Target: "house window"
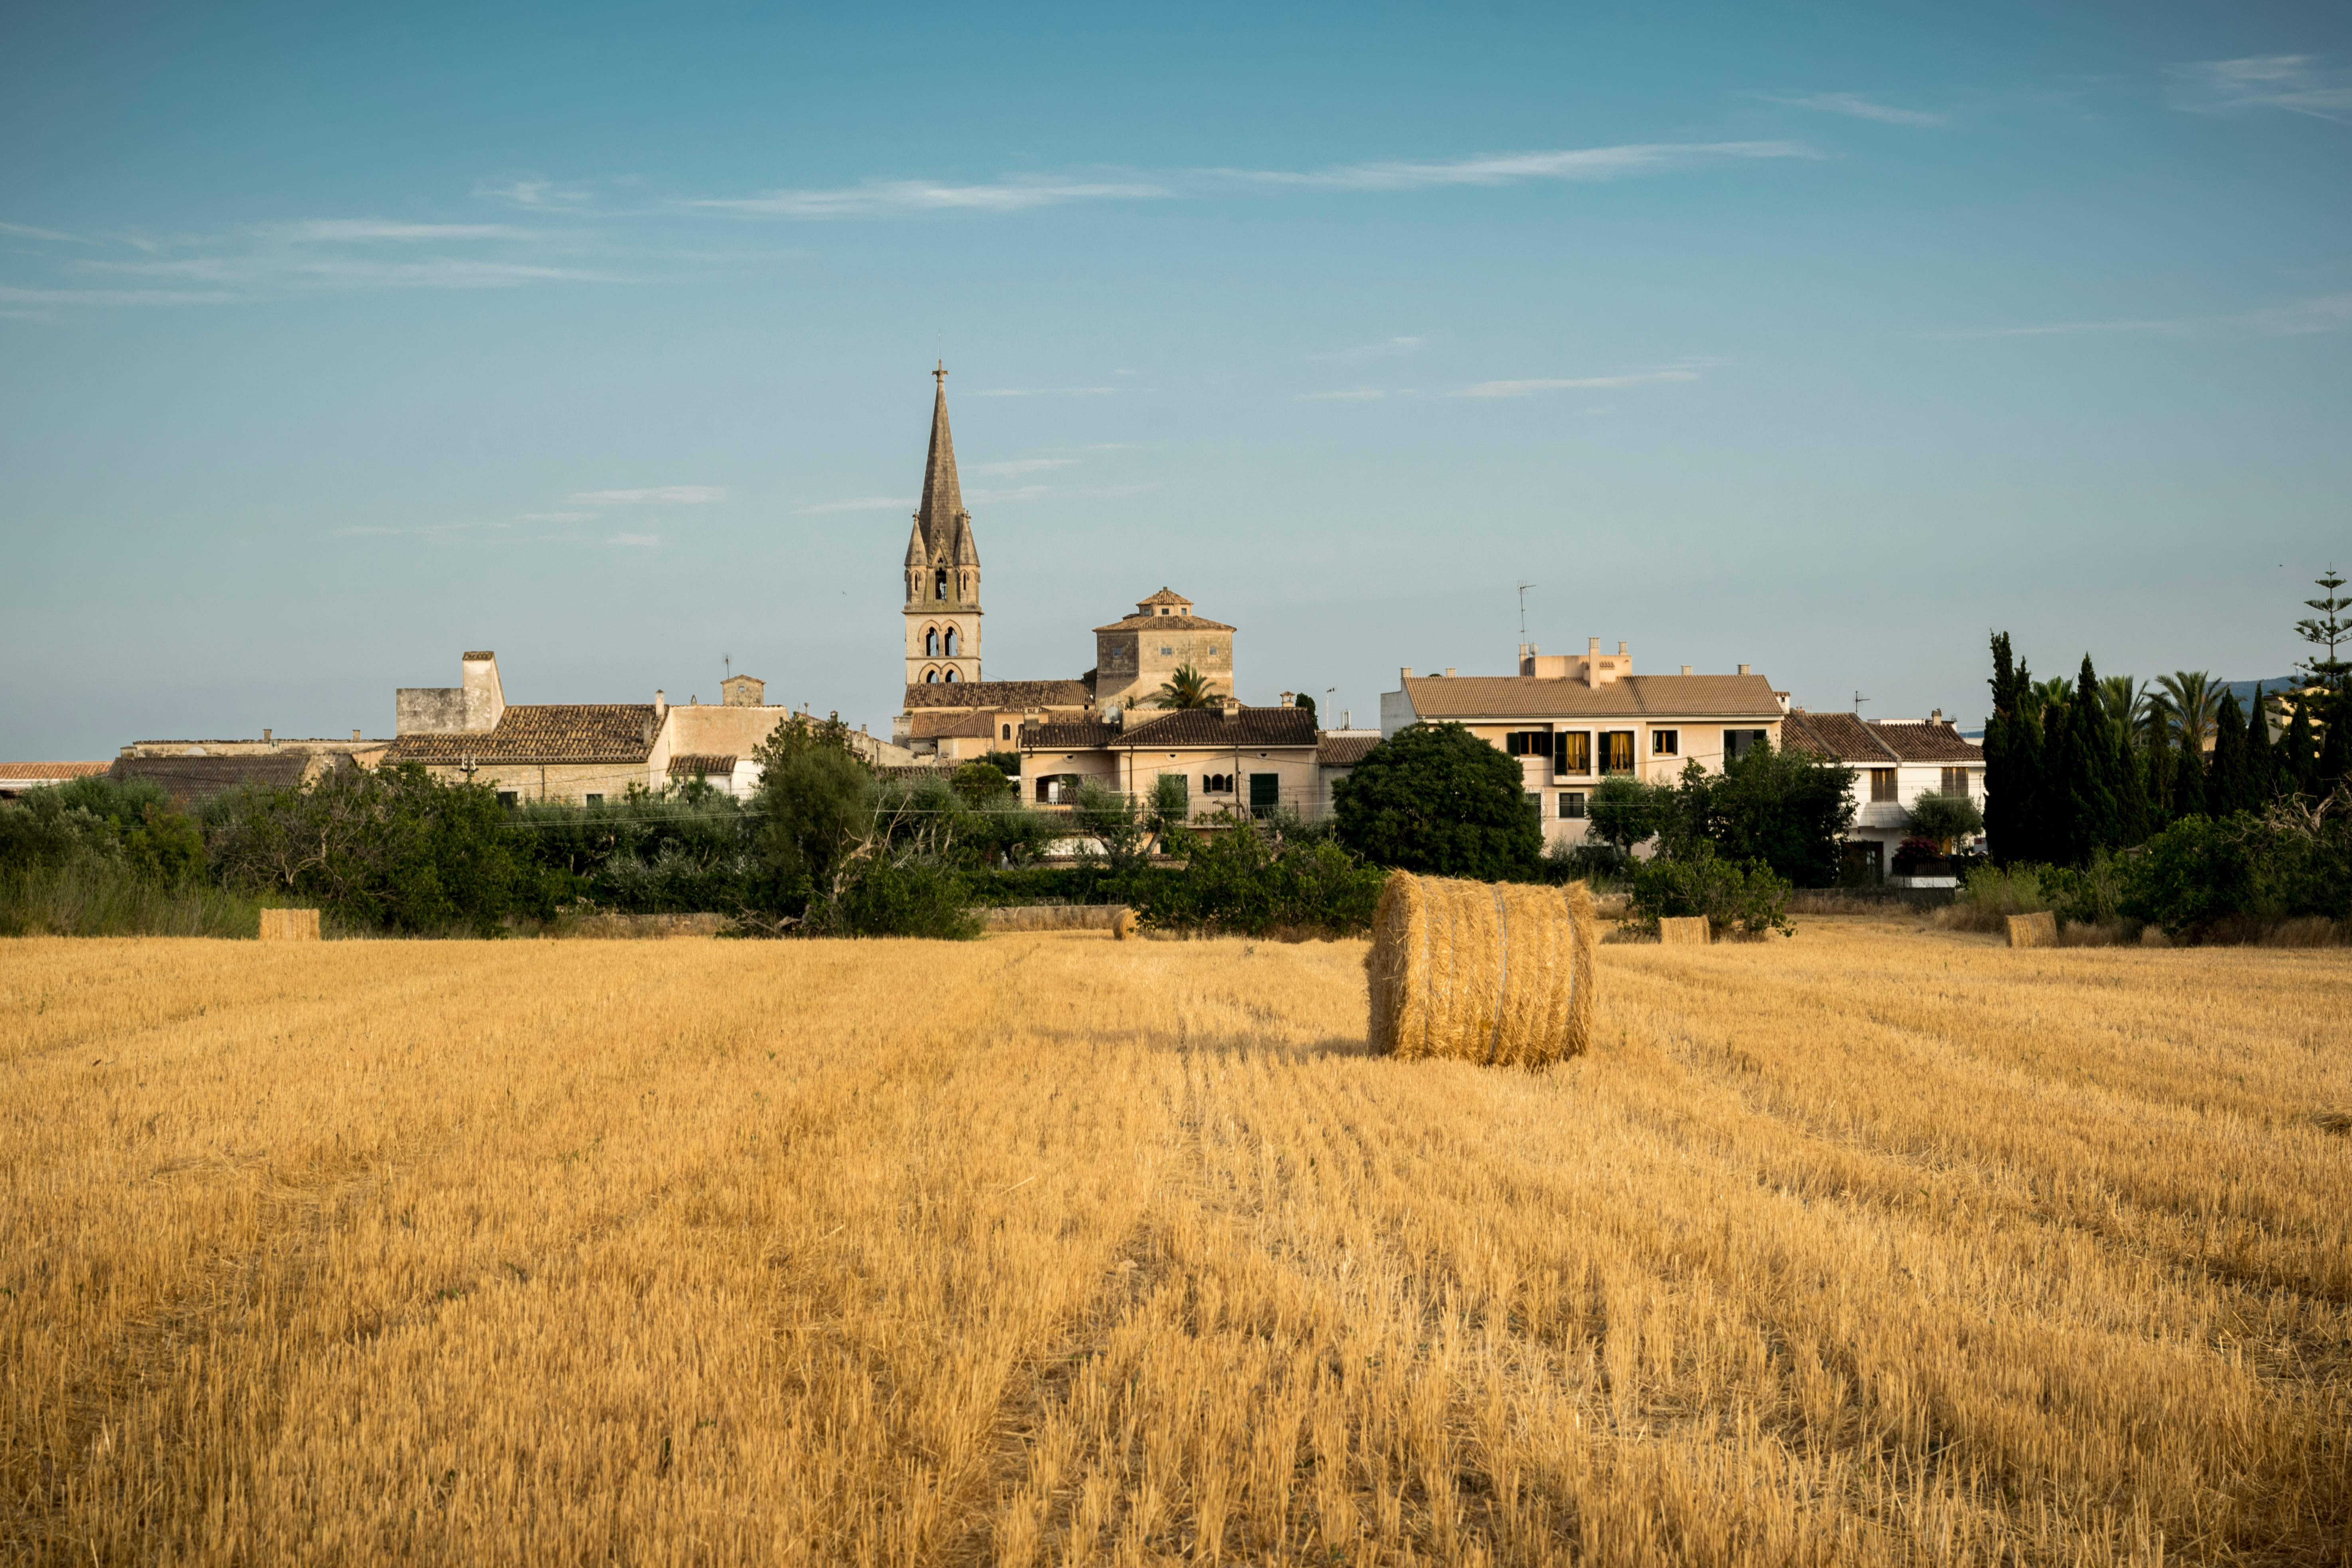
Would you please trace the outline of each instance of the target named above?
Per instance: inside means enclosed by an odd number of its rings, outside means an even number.
[[[1896,768],[1874,768],[1870,770],[1871,784],[1871,799],[1873,803],[1894,803],[1899,801]]]
[[[1002,731],[1002,738],[1006,741],[1010,741],[1013,737],[1012,726],[1007,723],[1001,726]]]
[[[1515,756],[1551,756],[1553,739],[1549,731],[1522,731],[1507,732],[1505,749],[1507,754]]]
[[[927,628],[924,637],[924,650],[927,657],[936,657],[940,651],[940,637],[936,628]]]
[[[940,569],[935,573],[935,599],[945,600],[948,596],[948,574],[946,570]]]
[[[583,805],[590,806],[602,805],[604,796],[601,794],[588,794],[583,795]]]
[[[1653,754],[1658,756],[1674,756],[1679,754],[1679,733],[1676,729],[1653,730]]]
[[[1249,774],[1250,810],[1254,816],[1264,816],[1272,813],[1280,803],[1279,774],[1272,773],[1257,773]]]
[[[1202,790],[1204,794],[1231,794],[1234,791],[1233,775],[1218,773],[1203,774]]]
[[[1602,773],[1631,773],[1634,768],[1634,733],[1631,731],[1607,731],[1601,734],[1601,769]]]
[[[1724,758],[1727,764],[1742,759],[1765,745],[1768,740],[1768,731],[1758,730],[1727,730],[1724,731]]]
[[[1561,792],[1558,798],[1559,816],[1563,819],[1583,819],[1586,816],[1586,795],[1580,792]]]
[[[1559,732],[1554,739],[1554,772],[1559,774],[1588,774],[1591,773],[1591,734],[1585,731]]]
[[[500,806],[512,807],[518,804],[518,791],[498,791],[497,799]]]
[[[958,652],[959,641],[957,629],[950,627],[946,631],[944,638],[944,651],[947,657],[955,657]]]
[[[1964,767],[1946,767],[1941,770],[1941,793],[1948,795],[1968,796],[1971,792],[1970,770]]]
[[[1163,657],[1171,656],[1173,651],[1171,647],[1167,646],[1163,646],[1159,648],[1160,655]]]

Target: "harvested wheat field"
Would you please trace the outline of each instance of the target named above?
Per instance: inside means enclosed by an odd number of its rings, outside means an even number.
[[[1864,921],[1810,920],[1797,941],[1706,947],[1602,946],[1592,1050],[1544,1073],[1368,1056],[1361,943],[1113,942],[1107,932],[1004,936],[979,943],[18,942],[0,948],[0,1556],[70,1563],[2320,1563],[2352,1562],[2352,1146],[2320,1119],[2352,1105],[2352,963],[2332,952],[2039,950]]]

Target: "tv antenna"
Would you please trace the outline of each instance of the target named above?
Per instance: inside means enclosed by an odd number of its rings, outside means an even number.
[[[1858,717],[1860,706],[1872,700],[1860,693],[1857,688],[1853,693],[1853,711]]]
[[[1527,632],[1526,620],[1526,594],[1530,588],[1539,585],[1529,581],[1522,580],[1517,584],[1519,604],[1519,633],[1521,644],[1525,644]]]

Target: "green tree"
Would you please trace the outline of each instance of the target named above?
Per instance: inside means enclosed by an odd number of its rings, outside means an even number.
[[[2174,765],[2168,725],[2158,723],[2150,727],[2145,756],[2151,823],[2159,828],[2170,820],[2174,810],[2172,796]]]
[[[1316,720],[1319,728],[1318,710],[1316,700],[1310,695],[1301,692],[1294,698],[1294,705],[1307,714],[1311,720]]]
[[[1948,853],[1956,840],[1968,838],[1984,830],[1984,816],[1972,799],[1967,795],[1924,793],[1915,799],[1907,813],[1907,833],[1934,843],[1940,853]]]
[[[2176,671],[2172,675],[2158,677],[2153,704],[2159,720],[2170,726],[2178,743],[2188,744],[2191,739],[2201,752],[2215,737],[2221,699],[2226,689],[2207,671]]]
[[[2116,769],[2112,738],[2092,660],[2087,652],[2084,657],[2073,701],[2069,704],[2052,780],[2050,804],[2057,808],[2055,859],[2072,865],[2087,864],[2095,849],[2116,847],[2121,836],[2113,781]]]
[[[1538,874],[1543,843],[1539,819],[1528,806],[1520,763],[1455,722],[1409,726],[1373,748],[1333,790],[1337,837],[1341,845],[1370,862],[1425,873],[1493,880],[1532,879]]]
[[[1217,705],[1223,700],[1213,680],[1192,665],[1186,664],[1177,668],[1154,695],[1154,706],[1165,710],[1198,710]]]
[[[2258,683],[2247,718],[2243,793],[2235,804],[2239,809],[2260,810],[2273,799],[2278,790],[2276,751],[2270,738],[2270,707],[2263,689]]]
[[[2113,738],[2115,791],[2119,845],[2135,846],[2144,843],[2155,829],[2154,813],[2147,785],[2147,769],[2127,726]]]
[[[1720,774],[1707,775],[1695,761],[1685,766],[1677,810],[1668,819],[1670,828],[1678,820],[1689,836],[1704,836],[1732,863],[1760,862],[1779,877],[1801,888],[1834,886],[1841,868],[1843,839],[1856,810],[1853,794],[1854,770],[1801,751],[1777,751],[1767,743],[1727,763]]]
[[[2323,712],[2324,731],[2315,783],[2314,795],[2326,799],[2352,775],[2352,684],[2336,689]]]
[[[1992,711],[1988,720],[1985,743],[1986,830],[1990,855],[2000,863],[2038,861],[2048,858],[2042,851],[2041,796],[2043,747],[2038,705],[2032,700],[2031,674],[2023,661],[2013,661],[2010,635],[2004,632],[1992,635]]]
[[[853,749],[848,729],[835,718],[819,721],[803,714],[784,718],[754,751],[763,781],[753,803],[757,846],[765,874],[756,898],[771,914],[795,918],[836,898],[843,888],[852,855],[875,835],[875,782],[870,769]]]
[[[2212,807],[2206,763],[2200,752],[2185,743],[2178,752],[2171,787],[2173,816],[2177,819],[2207,815]]]
[[[2312,792],[2316,779],[2318,750],[2310,713],[2316,699],[2309,690],[2294,693],[2289,721],[2277,751],[2276,769],[2281,795]]]
[[[1668,787],[1646,784],[1629,775],[1619,774],[1603,777],[1591,794],[1588,807],[1588,837],[1612,847],[1620,856],[1630,854],[1634,847],[1658,836],[1668,821],[1674,808],[1674,792]]]
[[[1113,875],[1124,875],[1141,864],[1147,856],[1150,828],[1132,796],[1092,781],[1081,784],[1073,816],[1076,826],[1100,842]]]
[[[2345,613],[2352,610],[2352,598],[2337,594],[2347,582],[2331,565],[2315,584],[2323,589],[2323,596],[2304,602],[2319,616],[2297,621],[2295,628],[2304,640],[2326,651],[2296,665],[2308,678],[2307,684],[2324,687],[2333,693],[2347,689],[2348,674],[2352,674],[2352,662],[2338,657],[2339,645],[2352,638],[2352,620]]]
[[[2246,730],[2242,711],[2234,694],[2224,689],[2217,718],[2213,748],[2206,759],[2205,809],[2213,816],[2223,816],[2254,807],[2248,779]]]
[[[952,776],[952,786],[956,794],[971,805],[979,805],[1012,793],[1012,788],[1005,773],[985,759],[974,759],[961,765]]]

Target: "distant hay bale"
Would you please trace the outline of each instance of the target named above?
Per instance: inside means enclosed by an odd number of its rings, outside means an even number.
[[[2054,914],[2049,910],[2032,913],[2009,916],[2006,921],[2009,945],[2013,948],[2056,946],[2058,935]]]
[[[320,910],[313,909],[263,909],[260,912],[258,937],[264,941],[320,941]]]
[[[1400,871],[1390,874],[1375,910],[1368,970],[1371,1049],[1403,1058],[1439,1058],[1536,1068],[1583,1053],[1590,1040],[1594,993],[1595,919],[1591,896],[1580,881],[1565,889],[1423,878]]]
[[[1711,929],[1709,920],[1704,916],[1661,917],[1658,921],[1661,943],[1667,945],[1706,945],[1711,942]]]
[[[1138,920],[1133,909],[1121,907],[1112,916],[1111,930],[1114,940],[1122,942],[1131,940],[1136,936],[1138,929]]]

